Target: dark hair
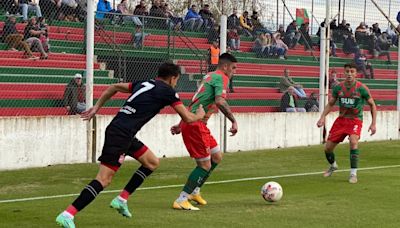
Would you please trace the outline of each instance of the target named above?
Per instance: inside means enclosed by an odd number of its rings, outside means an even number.
[[[158,77],[164,78],[165,79],[169,78],[173,76],[178,76],[182,73],[181,72],[180,66],[177,65],[170,62],[164,62],[158,69]]]
[[[357,65],[353,62],[349,63],[346,63],[344,66],[344,68],[353,68],[357,69]]]
[[[226,53],[222,53],[224,54],[220,55],[218,65],[222,65],[228,63],[236,63],[237,61],[237,60],[232,54]]]

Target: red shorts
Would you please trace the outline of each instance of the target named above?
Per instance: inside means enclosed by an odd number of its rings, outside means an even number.
[[[214,138],[211,134],[205,123],[201,121],[199,121],[192,123],[181,123],[181,130],[184,143],[189,153],[192,158],[199,159],[210,158],[210,153],[219,152],[218,144]]]
[[[344,140],[346,136],[353,135],[358,135],[360,138],[362,126],[362,121],[359,119],[351,119],[342,117],[338,117],[335,121],[329,133],[328,140],[329,141],[336,143],[340,143]]]

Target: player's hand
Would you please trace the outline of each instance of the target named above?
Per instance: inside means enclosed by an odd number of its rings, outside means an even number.
[[[92,107],[89,109],[85,111],[80,114],[82,119],[85,120],[89,121],[90,120],[94,117],[98,110],[97,107],[93,106],[95,107]]]
[[[179,124],[177,125],[172,126],[170,130],[172,135],[180,134],[181,133],[181,129]]]
[[[238,131],[238,126],[236,122],[234,122],[233,121],[232,126],[229,131],[231,133],[230,137],[231,136],[237,135],[236,134]]]
[[[320,118],[317,123],[317,125],[319,128],[325,125],[325,118]]]
[[[206,113],[205,112],[204,108],[203,107],[201,103],[196,111],[196,115],[202,118],[204,117]]]
[[[376,132],[376,125],[375,124],[371,124],[368,130],[369,131],[371,136],[375,134]]]

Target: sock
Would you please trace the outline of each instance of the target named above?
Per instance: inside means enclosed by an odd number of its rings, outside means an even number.
[[[354,169],[358,168],[359,154],[359,150],[357,149],[353,149],[351,150],[350,151],[350,160],[351,168]]]
[[[180,202],[182,202],[188,199],[188,196],[189,194],[183,191],[182,191],[179,196],[177,200],[175,201]]]
[[[351,168],[350,173],[350,175],[357,175],[357,169],[355,168]]]
[[[79,211],[72,205],[68,206],[66,210],[62,213],[66,216],[72,218],[74,218],[75,214]]]
[[[183,189],[183,191],[189,194],[191,194],[196,187],[200,185],[205,177],[207,176],[208,172],[208,171],[198,166],[196,166],[196,167],[191,173],[189,176],[187,181]]]
[[[332,152],[325,152],[326,158],[328,162],[332,165],[335,161],[335,154]]]
[[[141,185],[148,176],[152,174],[153,171],[143,166],[140,166],[136,171],[127,184],[124,188],[124,190],[120,193],[119,197],[120,197],[123,199],[127,200],[132,193]]]
[[[216,163],[212,161],[211,162],[211,167],[207,174],[203,179],[202,181],[198,186],[198,188],[197,186],[192,194],[198,194],[200,191],[200,189],[202,186],[206,181],[209,177],[214,169],[217,167],[218,163]]]
[[[92,180],[82,191],[78,197],[72,204],[72,205],[76,210],[75,214],[83,209],[94,200],[99,193],[103,190],[103,186],[101,184],[98,180]],[[73,215],[70,211],[67,211]]]

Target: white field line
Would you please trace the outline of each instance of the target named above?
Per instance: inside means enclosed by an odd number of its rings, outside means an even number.
[[[310,172],[306,173],[300,173],[281,175],[258,177],[243,178],[227,180],[217,181],[211,181],[204,183],[208,185],[228,183],[248,181],[267,179],[272,179],[290,177],[317,175],[323,174],[323,172]],[[65,194],[61,195],[45,196],[25,198],[16,199],[0,200],[0,204],[5,203],[9,203],[29,201],[42,200],[46,199],[63,198],[74,196],[78,196],[80,194]],[[158,186],[138,188],[137,190],[146,190],[163,189],[172,188],[183,187],[183,184],[176,185],[170,185]],[[391,165],[387,166],[382,166],[372,167],[360,168],[357,170],[374,170],[383,169],[396,168],[400,168],[400,165]],[[106,190],[102,192],[102,194],[109,193],[114,193],[122,191],[120,190]],[[343,170],[338,170],[334,172],[346,172],[350,169],[345,169]]]

